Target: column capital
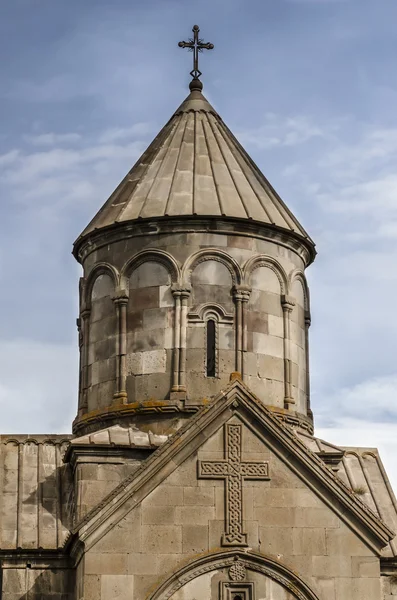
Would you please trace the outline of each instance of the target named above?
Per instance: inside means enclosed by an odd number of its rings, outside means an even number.
[[[250,297],[251,292],[251,288],[247,286],[241,285],[235,285],[233,288],[232,292],[233,294],[233,298],[242,302],[248,302]]]
[[[84,320],[88,319],[90,316],[91,312],[91,308],[89,308],[85,306],[86,307],[83,307],[80,313],[81,318]]]
[[[173,284],[171,287],[171,292],[174,297],[178,297],[187,298],[190,296],[191,292],[191,288],[178,285],[179,284]]]
[[[295,305],[295,300],[292,296],[288,295],[282,295],[281,298],[281,304],[283,308],[283,310],[287,312],[291,312],[293,309]]]
[[[128,302],[129,297],[129,293],[127,289],[121,288],[116,288],[115,292],[112,298],[113,302],[116,304],[120,305],[127,304]]]

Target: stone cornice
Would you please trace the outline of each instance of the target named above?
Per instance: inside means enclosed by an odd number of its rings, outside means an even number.
[[[113,420],[134,415],[149,415],[153,414],[164,415],[171,415],[176,414],[189,416],[197,411],[199,407],[185,407],[182,403],[176,404],[169,401],[147,400],[149,401],[138,402],[127,404],[113,404],[107,408],[95,410],[76,418],[72,427],[74,435],[81,435],[93,424],[100,424],[99,429],[107,427],[108,423]]]
[[[112,225],[90,233],[76,241],[73,248],[73,254],[78,262],[83,262],[90,253],[107,244],[118,242],[127,238],[175,233],[202,232],[242,236],[261,239],[272,242],[285,247],[297,253],[307,266],[312,263],[316,255],[316,250],[311,241],[290,230],[252,220],[247,220],[229,217],[218,217],[179,216],[175,217],[160,217],[148,219],[141,219]]]

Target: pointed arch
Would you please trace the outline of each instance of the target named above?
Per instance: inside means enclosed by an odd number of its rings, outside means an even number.
[[[184,565],[164,582],[149,596],[148,600],[169,600],[181,588],[190,581],[205,573],[220,569],[228,569],[237,562],[246,569],[260,573],[278,583],[293,595],[298,600],[319,600],[318,595],[293,571],[286,566],[271,558],[251,550],[243,551],[230,550],[202,556],[194,561]]]
[[[249,286],[251,285],[251,277],[254,270],[261,267],[266,267],[272,270],[278,278],[280,285],[280,294],[288,294],[289,287],[288,284],[288,279],[285,271],[279,262],[272,257],[264,255],[257,255],[247,260],[243,267],[244,279],[245,284]]]
[[[207,248],[200,250],[190,256],[185,262],[182,268],[182,281],[186,284],[190,286],[191,282],[191,275],[194,268],[203,262],[208,261],[217,261],[224,265],[230,273],[233,285],[239,285],[242,281],[242,273],[240,265],[228,254],[220,249],[212,248]]]

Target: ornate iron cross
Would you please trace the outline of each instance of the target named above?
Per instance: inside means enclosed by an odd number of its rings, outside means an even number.
[[[245,462],[241,460],[242,448],[242,424],[226,424],[224,429],[225,443],[225,459],[220,461],[198,461],[198,477],[208,479],[225,479],[225,531],[222,536],[222,546],[236,546],[247,545],[247,534],[243,532],[243,480],[270,480],[268,462],[262,461]]]
[[[198,67],[198,54],[204,50],[202,49],[206,49],[210,50],[214,48],[214,45],[211,43],[206,43],[200,38],[198,36],[200,30],[198,25],[194,25],[192,30],[194,35],[193,34],[193,38],[189,38],[189,42],[183,41],[179,42],[178,45],[179,47],[186,48],[193,52],[193,69],[190,73],[193,79],[198,79],[202,74]]]

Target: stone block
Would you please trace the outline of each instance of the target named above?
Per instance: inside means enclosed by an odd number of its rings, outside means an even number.
[[[292,528],[293,554],[300,554],[312,556],[315,555],[326,555],[326,543],[325,528],[306,527],[308,528]]]
[[[153,490],[145,500],[143,504],[147,503],[151,506],[180,506],[184,504],[184,489],[181,485],[180,487],[169,485],[163,485]],[[196,488],[184,488],[187,489],[198,489]]]
[[[266,355],[262,354],[257,354],[257,372],[261,378],[272,379],[283,382],[284,380],[284,359],[273,356]]]
[[[282,307],[281,302],[281,297],[279,294],[262,291],[257,289],[253,289],[250,296],[250,300],[248,306],[248,310],[254,309],[253,310],[277,316],[282,317],[283,315]]]
[[[166,285],[162,286],[159,286],[159,304],[160,308],[173,308],[175,303],[174,302],[174,298],[173,298],[170,285]]]
[[[147,575],[154,574],[158,572],[158,557],[154,555],[132,553],[127,555],[128,565],[128,573],[134,575]]]
[[[206,344],[205,339],[205,327],[203,323],[203,325],[199,324],[200,325],[192,325],[188,326],[187,331],[187,346],[189,350],[188,354],[190,354],[193,349],[200,349],[202,354],[202,349],[204,349]]]
[[[284,356],[284,352],[283,339],[281,338],[261,333],[253,332],[253,352],[260,354],[264,354],[281,358],[285,357]]]
[[[173,554],[182,552],[182,527],[174,525],[142,525],[142,546],[148,554],[164,554],[169,553]]]
[[[208,525],[184,525],[182,530],[183,532],[183,554],[199,553],[208,551]]]
[[[133,311],[159,307],[160,300],[159,295],[159,287],[150,287],[138,289],[130,289],[128,305],[128,312]]]
[[[373,557],[369,556],[359,557],[361,556],[353,556],[351,559],[351,569],[353,577],[364,577],[364,578],[368,577],[379,578],[380,576],[380,562],[378,557],[374,556]]]
[[[143,352],[142,362],[143,374],[160,373],[166,373],[166,350],[154,350],[150,351]]]
[[[270,554],[282,557],[291,553],[292,543],[292,529],[288,528],[272,528],[259,525],[259,541],[260,551],[265,554]]]
[[[268,331],[269,335],[275,336],[277,337],[284,338],[284,322],[283,317],[280,317],[272,315],[268,315]]]
[[[193,487],[184,487],[183,490],[183,504],[186,506],[214,506],[215,500],[214,491],[214,487],[203,488]],[[192,510],[196,510],[193,507]]]
[[[219,349],[230,350],[234,349],[235,345],[235,331],[231,326],[227,325],[219,325],[218,330],[218,345]]]
[[[151,308],[149,309],[143,310],[143,327],[145,331],[164,329],[168,327],[171,323],[170,314],[168,308]]]
[[[203,525],[208,526],[208,519],[215,519],[215,507],[211,506],[185,506],[176,508],[175,523],[185,525]]]
[[[268,315],[264,312],[253,310],[247,311],[246,326],[248,331],[253,331],[261,333],[268,334],[269,332]]]
[[[331,555],[348,556],[352,557],[357,556],[365,557],[366,556],[373,556],[372,551],[366,547],[364,543],[350,531],[344,523],[340,523],[340,528],[326,528],[326,540],[327,554]]]
[[[106,574],[101,576],[101,600],[131,600],[134,596],[134,575],[118,575]]]
[[[148,524],[171,525],[175,523],[181,523],[180,519],[179,512],[181,508],[176,509],[175,507],[171,506],[151,506],[144,502],[142,508],[142,524]]]
[[[315,577],[351,577],[352,571],[351,560],[346,560],[346,556],[312,556],[312,575]]]
[[[133,353],[128,353],[126,356],[126,367],[127,375],[131,375],[142,374],[143,370],[143,352],[135,352]]]

